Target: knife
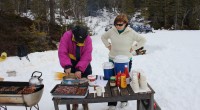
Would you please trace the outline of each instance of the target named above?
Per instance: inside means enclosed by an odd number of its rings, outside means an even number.
[[[119,95],[121,95],[121,92],[119,87],[118,86]]]

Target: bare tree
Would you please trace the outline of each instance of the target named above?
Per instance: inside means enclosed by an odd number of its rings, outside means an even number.
[[[186,9],[182,19],[181,26],[182,30],[184,27],[184,22],[186,18],[187,14],[188,15],[190,11],[189,8],[187,11]]]
[[[50,0],[49,2],[50,10],[50,23],[54,24],[55,22],[55,13],[54,8],[55,10],[55,4],[54,0]]]
[[[70,5],[71,9],[70,9],[72,12],[74,17],[77,21],[81,21],[81,19],[85,14],[86,16],[86,12],[87,8],[86,9],[87,5],[87,0],[70,0]]]

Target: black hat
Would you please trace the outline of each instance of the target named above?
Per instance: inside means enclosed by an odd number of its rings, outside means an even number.
[[[75,26],[74,28],[73,26],[72,32],[74,35],[75,40],[80,43],[83,43],[86,38],[88,35],[88,31],[87,27],[83,26]]]

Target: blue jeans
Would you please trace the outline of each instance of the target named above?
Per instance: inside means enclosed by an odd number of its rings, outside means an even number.
[[[117,104],[117,102],[108,102],[108,106],[116,106]],[[129,62],[129,73],[132,67],[132,58]],[[109,59],[109,63],[110,62],[114,63],[113,60]],[[129,102],[127,101],[121,101],[124,102]]]

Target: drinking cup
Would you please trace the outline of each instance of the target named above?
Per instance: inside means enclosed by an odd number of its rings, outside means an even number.
[[[102,96],[102,88],[100,87],[96,87],[96,90],[97,96]]]

